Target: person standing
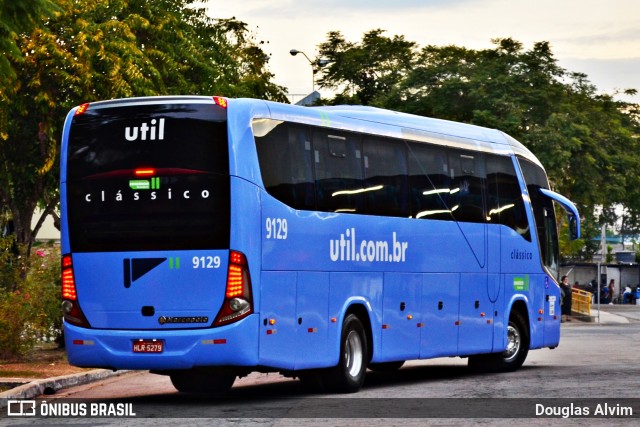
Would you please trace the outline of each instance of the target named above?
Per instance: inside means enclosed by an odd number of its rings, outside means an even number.
[[[614,293],[615,285],[615,280],[613,279],[611,279],[608,286],[609,290],[610,302],[610,304],[612,304],[615,298],[615,291]]]
[[[563,276],[560,283],[562,307],[561,308],[561,322],[568,322],[572,321],[571,319],[572,307],[572,288],[570,284],[567,276]]]

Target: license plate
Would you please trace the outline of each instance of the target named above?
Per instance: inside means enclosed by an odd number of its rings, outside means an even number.
[[[164,342],[159,340],[139,340],[133,342],[133,353],[162,353],[164,350]]]

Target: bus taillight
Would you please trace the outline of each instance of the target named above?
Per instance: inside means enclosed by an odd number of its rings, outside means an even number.
[[[89,103],[85,103],[79,106],[78,107],[75,112],[74,115],[80,115],[86,112],[90,104]]]
[[[65,320],[68,322],[77,326],[90,327],[90,325],[87,320],[81,309],[78,301],[72,259],[71,255],[64,255],[62,259],[62,308]]]
[[[212,326],[219,326],[234,322],[247,316],[253,312],[250,275],[248,267],[248,263],[244,254],[236,251],[230,251],[225,297],[223,304]]]
[[[65,255],[62,259],[62,296],[63,300],[77,301],[76,289],[72,263],[72,259],[70,255]]]
[[[156,174],[156,170],[153,168],[138,168],[134,170],[134,172],[135,176],[140,177],[153,176]]]
[[[223,108],[227,108],[228,104],[226,99],[222,97],[216,96],[214,96],[213,99],[215,104]]]

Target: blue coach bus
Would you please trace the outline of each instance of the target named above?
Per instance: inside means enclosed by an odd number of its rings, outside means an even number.
[[[255,371],[274,371],[324,385],[327,390],[353,393],[362,387],[366,370],[397,370],[406,360],[453,356],[467,357],[471,368],[488,371],[513,371],[522,365],[530,349],[558,346],[560,337],[560,292],[558,284],[558,239],[553,200],[567,211],[574,237],[579,235],[578,211],[570,201],[551,190],[542,164],[521,144],[501,131],[366,107],[301,107],[259,100],[184,96],[122,99],[85,104],[70,111],[64,126],[61,167],[64,335],[71,365],[115,369],[143,369],[169,376],[179,392],[221,392],[230,389],[236,377]]]

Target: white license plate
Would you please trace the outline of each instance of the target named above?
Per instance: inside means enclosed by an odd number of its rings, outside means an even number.
[[[164,342],[159,340],[139,340],[133,342],[133,353],[162,353],[164,350]]]

